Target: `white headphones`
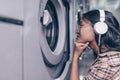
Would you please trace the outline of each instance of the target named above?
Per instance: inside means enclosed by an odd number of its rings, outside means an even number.
[[[98,45],[100,49],[101,38],[101,35],[105,34],[108,30],[108,25],[104,22],[105,20],[105,11],[103,10],[99,10],[100,16],[100,21],[96,23],[95,22],[94,28],[95,32],[99,35],[98,41]],[[100,51],[99,49],[98,53],[99,55]]]
[[[95,22],[94,28],[95,32],[100,35],[104,34],[108,31],[108,27],[106,23],[104,22],[105,20],[105,11],[103,10],[99,10],[100,16],[100,21],[96,23]]]

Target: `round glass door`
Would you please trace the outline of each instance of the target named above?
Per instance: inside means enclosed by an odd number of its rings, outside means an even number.
[[[54,51],[56,47],[58,40],[58,38],[59,34],[58,36],[59,32],[59,28],[58,21],[58,17],[56,16],[58,16],[56,12],[55,8],[52,2],[49,0],[46,5],[45,10],[47,10],[49,13],[52,19],[52,22],[50,23],[46,26],[45,25],[44,31],[46,38],[46,39],[51,50]]]

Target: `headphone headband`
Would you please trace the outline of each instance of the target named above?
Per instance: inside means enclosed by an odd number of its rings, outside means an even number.
[[[103,22],[105,21],[105,11],[103,10],[99,10],[100,16],[100,21]]]

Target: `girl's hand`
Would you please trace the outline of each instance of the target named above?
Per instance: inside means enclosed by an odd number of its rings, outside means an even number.
[[[76,58],[80,58],[79,57],[82,53],[88,46],[89,43],[83,43],[75,42],[75,44],[74,55]]]

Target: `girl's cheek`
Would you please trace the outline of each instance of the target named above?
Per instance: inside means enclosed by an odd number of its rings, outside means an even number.
[[[88,42],[89,40],[89,42],[93,40],[94,40],[94,34],[93,29],[92,29],[88,27],[84,27],[86,28],[82,28],[81,31],[81,38],[84,42]]]

